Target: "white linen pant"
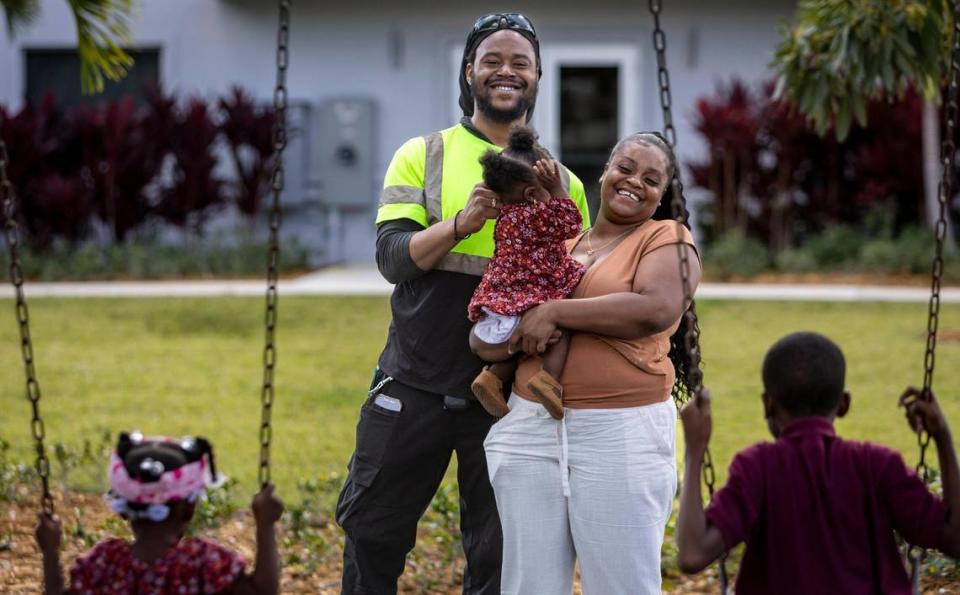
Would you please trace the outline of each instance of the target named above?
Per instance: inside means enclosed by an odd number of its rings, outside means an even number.
[[[501,593],[513,595],[569,595],[572,591],[575,561],[579,558],[583,595],[635,595],[661,593],[660,552],[677,485],[675,453],[676,409],[671,400],[649,406],[615,409],[566,409],[563,421],[553,420],[541,405],[513,395],[509,399],[510,412],[493,426],[484,443],[491,483],[494,489],[503,532],[503,558]]]

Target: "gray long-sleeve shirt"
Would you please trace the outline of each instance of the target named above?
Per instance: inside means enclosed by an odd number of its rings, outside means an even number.
[[[467,306],[482,277],[439,270],[424,271],[416,265],[410,255],[409,247],[412,236],[425,227],[410,219],[397,219],[378,225],[376,252],[378,268],[385,279],[396,285],[390,301],[393,317],[388,333],[386,346],[380,357],[379,366],[383,372],[401,382],[426,391],[473,399],[470,384],[484,364],[470,350],[468,337],[472,325],[467,317]]]

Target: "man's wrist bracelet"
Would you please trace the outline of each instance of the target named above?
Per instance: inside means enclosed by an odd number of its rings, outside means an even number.
[[[458,242],[468,238],[472,235],[472,233],[468,233],[461,237],[458,233],[457,227],[458,217],[462,213],[462,209],[455,214],[454,219],[454,239]]]

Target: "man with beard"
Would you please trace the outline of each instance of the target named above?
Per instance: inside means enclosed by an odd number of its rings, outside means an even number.
[[[391,300],[393,318],[367,400],[362,406],[356,434],[356,446],[337,508],[337,520],[346,533],[342,593],[395,593],[407,553],[414,547],[418,521],[441,483],[453,452],[457,453],[462,537],[466,561],[463,592],[467,594],[499,594],[502,538],[494,497],[487,473],[483,442],[494,419],[475,401],[469,385],[483,364],[470,350],[467,305],[494,250],[493,230],[499,207],[497,195],[483,185],[479,158],[486,150],[506,147],[510,126],[527,122],[533,113],[540,73],[539,43],[532,23],[521,14],[491,14],[477,20],[466,41],[460,74],[462,121],[450,128],[410,140],[397,150],[386,174],[378,214],[377,263],[386,280],[396,284]],[[565,186],[587,221],[588,215],[582,182],[564,169]]]

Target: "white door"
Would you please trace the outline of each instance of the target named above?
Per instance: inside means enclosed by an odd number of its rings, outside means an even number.
[[[582,180],[590,205],[591,217],[595,219],[599,196],[599,178],[610,151],[619,138],[640,129],[640,95],[637,88],[640,67],[637,47],[629,44],[565,44],[542,47],[543,76],[533,123],[540,133],[541,142]]]

